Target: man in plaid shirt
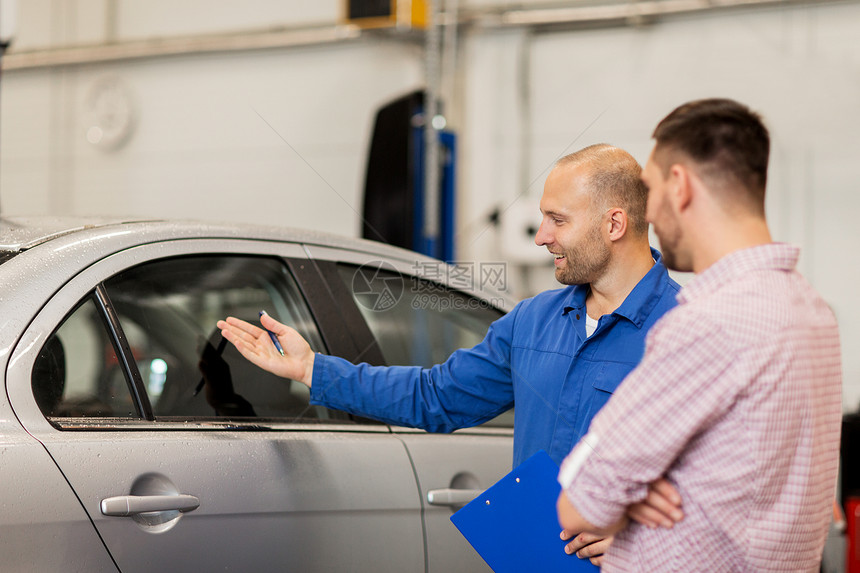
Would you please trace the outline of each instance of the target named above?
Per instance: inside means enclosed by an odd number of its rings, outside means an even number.
[[[679,305],[663,317],[649,333],[642,362],[625,380],[563,464],[559,476],[563,490],[558,503],[560,521],[565,530],[617,534],[603,562],[603,571],[817,571],[835,496],[841,415],[841,354],[836,320],[827,305],[795,270],[799,249],[772,241],[763,211],[770,137],[757,114],[732,100],[712,99],[686,103],[667,116],[654,131],[655,146],[641,177],[649,188],[647,216],[658,235],[667,267],[697,274],[678,295]]]

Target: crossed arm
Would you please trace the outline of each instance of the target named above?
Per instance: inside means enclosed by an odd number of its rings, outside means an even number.
[[[585,520],[563,491],[558,498],[557,507],[560,525],[564,528],[560,535],[563,540],[572,539],[566,548],[567,552],[583,559],[588,558],[594,565],[602,565],[603,556],[612,541],[612,536],[626,526],[631,519],[650,528],[662,527],[670,529],[685,516],[681,508],[681,497],[672,484],[665,479],[661,478],[650,485],[646,499],[642,502],[630,506],[622,519],[606,528],[599,528]]]
[[[683,514],[680,495],[671,483],[662,477],[650,485],[646,499],[642,502],[630,506],[622,519],[606,528],[598,528],[584,519],[570,501],[563,490],[559,497],[557,507],[560,523],[565,530],[574,531],[586,531],[598,534],[611,535],[623,529],[630,518],[650,528],[663,527],[670,529],[676,523],[683,519]]]

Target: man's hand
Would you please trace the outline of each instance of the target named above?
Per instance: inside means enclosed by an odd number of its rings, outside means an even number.
[[[682,501],[680,495],[673,485],[665,479],[662,478],[650,484],[646,499],[642,502],[629,506],[627,512],[628,517],[650,528],[664,527],[670,529],[678,522],[682,520],[684,516],[681,506]]]
[[[310,387],[312,382],[314,354],[309,345],[297,331],[277,321],[267,314],[262,314],[261,319],[262,325],[276,335],[284,351],[284,357],[279,353],[265,330],[237,318],[231,317],[216,323],[222,334],[248,360],[258,366],[274,374],[299,381]]]
[[[568,540],[574,538],[565,547],[565,552],[569,554],[574,554],[581,559],[589,559],[591,563],[597,566],[601,566],[604,555],[612,541],[613,537],[605,537],[586,532],[581,533],[577,535],[566,530],[562,530],[561,535],[561,540]]]

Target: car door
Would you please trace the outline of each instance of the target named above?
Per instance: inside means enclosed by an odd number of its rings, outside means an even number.
[[[336,272],[367,324],[370,339],[363,343],[364,347],[378,349],[384,364],[431,366],[444,361],[455,349],[474,346],[482,340],[492,322],[502,316],[506,301],[494,298],[498,291],[488,288],[485,296],[481,297],[480,269],[457,269],[436,261],[422,258],[410,261],[390,259],[382,261],[370,254],[334,252],[320,247],[310,250],[315,258],[337,261]],[[451,434],[432,434],[411,428],[394,428],[395,433],[409,449],[421,492],[428,559],[428,571],[437,573],[491,571],[450,521],[450,515],[510,471],[512,458],[513,413],[512,409],[478,428],[461,430]],[[458,291],[446,285],[453,273],[467,286],[477,287],[477,294]]]
[[[342,414],[309,405],[306,388],[294,381],[276,380],[244,361],[212,331],[217,319],[229,314],[253,320],[262,309],[302,332],[316,351],[327,349],[294,276],[282,257],[305,258],[300,246],[270,242],[187,240],[137,246],[106,258],[72,278],[37,314],[14,351],[8,372],[9,399],[26,429],[44,445],[78,496],[121,571],[416,571],[424,568],[421,504],[407,450],[385,425],[359,424]]]

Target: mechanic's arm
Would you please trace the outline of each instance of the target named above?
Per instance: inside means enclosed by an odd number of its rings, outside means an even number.
[[[394,425],[416,427],[433,432],[448,432],[464,427],[476,426],[510,408],[514,402],[511,364],[511,340],[521,304],[492,324],[482,342],[471,348],[457,350],[443,363],[426,369],[416,366],[372,366],[366,363],[354,364],[342,358],[314,353],[306,341],[294,330],[265,315],[261,319],[264,329],[232,317],[217,323],[224,336],[251,362],[264,369],[281,376],[301,381],[311,388],[310,403],[374,419]],[[283,357],[273,345],[265,328],[277,336],[284,351]]]

